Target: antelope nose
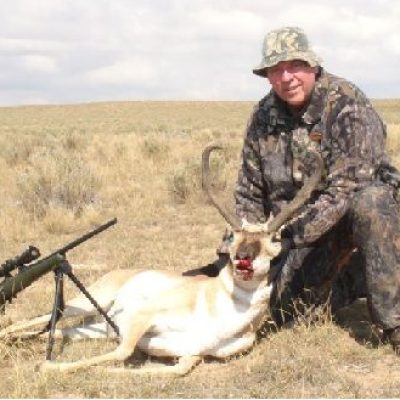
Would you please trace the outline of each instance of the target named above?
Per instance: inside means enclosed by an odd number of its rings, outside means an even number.
[[[249,259],[251,258],[250,254],[246,251],[240,251],[236,253],[236,259],[240,260]]]

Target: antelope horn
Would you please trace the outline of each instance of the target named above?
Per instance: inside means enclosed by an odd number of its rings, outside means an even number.
[[[317,165],[313,173],[305,182],[303,186],[297,193],[293,200],[285,206],[277,216],[273,220],[268,223],[268,227],[267,232],[270,233],[276,232],[283,224],[287,222],[300,207],[304,205],[309,198],[320,182],[324,168],[324,163],[321,156],[319,152],[310,149],[309,154],[313,155]]]
[[[228,211],[221,205],[212,192],[211,188],[210,177],[210,164],[209,160],[211,152],[216,149],[223,150],[222,146],[214,144],[210,144],[203,150],[202,157],[202,187],[211,202],[230,226],[235,229],[240,230],[241,226],[237,218]]]

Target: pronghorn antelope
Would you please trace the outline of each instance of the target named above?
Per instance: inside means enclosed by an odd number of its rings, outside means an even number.
[[[182,276],[178,273],[161,270],[138,271],[134,270],[117,270],[109,272],[87,289],[118,326],[120,334],[119,343],[115,350],[98,356],[73,362],[46,361],[41,366],[41,370],[73,371],[111,361],[125,361],[137,347],[151,356],[179,358],[176,364],[161,367],[121,368],[107,368],[108,371],[138,374],[148,373],[182,375],[187,373],[205,356],[224,358],[246,351],[253,345],[257,331],[268,309],[268,301],[272,287],[268,274],[271,260],[279,254],[281,249],[279,242],[272,239],[279,229],[307,199],[320,180],[323,161],[318,157],[319,166],[291,203],[279,214],[265,224],[255,225],[241,225],[233,215],[226,211],[212,193],[209,176],[209,163],[210,153],[220,146],[210,145],[204,150],[202,158],[203,176],[203,187],[212,202],[231,227],[226,238],[229,250],[229,262],[216,278],[201,276]],[[105,322],[91,322],[86,324],[56,330],[55,337],[77,339],[114,337],[114,333]],[[84,296],[79,296],[67,304],[63,314],[63,319],[79,316],[89,317],[95,315],[95,310]],[[43,315],[29,321],[17,323],[6,328],[0,333],[0,337],[11,335],[27,335],[27,330],[49,321],[50,315]]]

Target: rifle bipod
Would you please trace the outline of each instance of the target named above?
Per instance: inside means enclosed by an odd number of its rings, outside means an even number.
[[[64,275],[67,275],[78,288],[87,298],[96,309],[105,319],[119,337],[119,331],[118,327],[90,294],[72,271],[72,267],[66,258],[54,271],[55,273],[55,294],[53,307],[49,323],[42,333],[49,331],[48,343],[46,353],[46,360],[51,360],[51,356],[55,340],[54,339],[54,335],[56,327],[56,324],[62,315],[65,307],[63,286],[64,280]]]

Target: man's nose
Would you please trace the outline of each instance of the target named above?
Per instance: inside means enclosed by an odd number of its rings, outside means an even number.
[[[293,76],[293,74],[285,68],[285,70],[284,68],[281,74],[281,80],[284,81],[288,81],[292,80]]]

